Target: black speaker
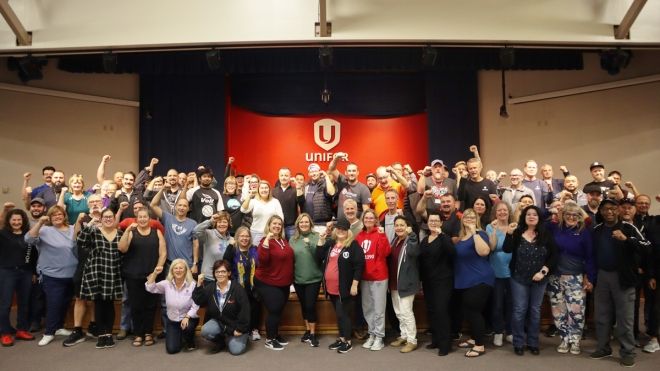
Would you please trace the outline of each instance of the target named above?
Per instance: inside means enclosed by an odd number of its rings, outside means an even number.
[[[321,69],[323,70],[331,68],[333,65],[333,52],[332,48],[327,46],[324,46],[319,48],[319,64]]]
[[[515,64],[515,50],[512,48],[501,48],[499,51],[499,60],[501,69],[511,69]]]
[[[219,50],[215,49],[208,51],[205,53],[206,57],[206,59],[209,70],[214,71],[218,71],[221,67],[221,55]]]
[[[114,54],[111,52],[107,52],[102,55],[102,59],[103,71],[106,73],[116,73],[117,69],[118,62],[118,58],[116,54]]]
[[[44,58],[37,58],[30,56],[19,58],[12,57],[8,58],[7,63],[8,69],[11,71],[17,71],[20,80],[25,83],[31,80],[39,80],[43,79],[42,68],[47,65],[48,61]]]
[[[600,53],[600,65],[602,69],[607,71],[611,75],[615,75],[619,73],[621,69],[627,67],[632,57],[632,52],[628,50],[615,49],[613,50],[605,50]]]

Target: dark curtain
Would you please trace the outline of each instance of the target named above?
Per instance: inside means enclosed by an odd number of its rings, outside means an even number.
[[[195,169],[200,165],[210,166],[220,180],[224,171],[225,155],[225,124],[226,116],[225,77],[218,75],[170,75],[166,76],[152,75],[140,75],[140,110],[139,147],[141,167],[147,165],[152,156],[159,158],[157,174],[164,174],[170,168],[188,172]]]

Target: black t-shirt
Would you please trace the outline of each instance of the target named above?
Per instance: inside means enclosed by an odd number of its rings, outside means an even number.
[[[484,198],[487,210],[490,210],[492,203],[489,196],[491,194],[497,194],[497,188],[494,182],[485,178],[478,182],[475,182],[469,179],[463,180],[460,184],[458,191],[458,199],[461,203],[461,211],[472,207],[475,201],[479,197]]]
[[[0,267],[5,268],[13,268],[18,267],[25,270],[30,270],[31,256],[31,252],[27,244],[24,239],[24,234],[15,234],[5,228],[0,231]]]
[[[441,228],[442,232],[451,237],[458,237],[460,230],[460,220],[456,212],[453,212],[447,220],[443,220]]]
[[[132,231],[132,236],[128,251],[123,255],[122,266],[122,273],[123,277],[134,279],[146,279],[147,275],[153,271],[157,264],[159,256],[159,241],[156,228],[151,228],[149,235],[141,235],[137,229]]]
[[[224,205],[220,203],[221,195],[217,189],[197,187],[199,188],[189,190],[186,196],[190,204],[190,211],[188,217],[194,220],[198,223],[209,219],[217,211],[224,210]],[[222,207],[218,207],[219,204]]]

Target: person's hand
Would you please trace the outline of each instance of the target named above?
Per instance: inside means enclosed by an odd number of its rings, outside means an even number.
[[[80,212],[76,220],[76,224],[77,224],[81,223],[82,219],[87,215],[84,212]]]
[[[410,164],[405,164],[404,167],[404,169],[408,171],[409,173],[413,173],[413,172],[412,168]]]
[[[621,230],[617,229],[612,232],[612,237],[620,241],[626,241],[627,239],[627,237],[625,235]]]
[[[515,223],[510,223],[507,229],[507,234],[513,234],[513,233],[516,229],[518,226],[518,224],[514,222]]]
[[[119,208],[120,210],[124,211],[129,208],[129,203],[126,201],[124,201],[120,203]]]
[[[132,223],[128,228],[129,230],[133,230],[137,229],[138,225],[136,222]]]
[[[49,217],[44,215],[45,216],[43,216],[39,218],[39,222],[42,226],[43,225],[49,222]]]
[[[409,226],[405,228],[407,229],[405,230],[407,235],[411,234],[413,232],[412,227]]]
[[[634,184],[630,181],[626,181],[624,184],[626,187],[631,189],[634,188]]]
[[[26,193],[28,193],[28,194],[32,193],[32,187],[28,186],[26,187],[25,188]]]
[[[7,211],[8,211],[15,208],[15,204],[12,202],[5,202],[3,206],[4,210]]]
[[[163,272],[163,266],[156,266],[153,272],[156,276]]]
[[[256,189],[250,189],[249,192],[250,198],[254,199],[256,197],[257,191]]]
[[[163,189],[168,191],[171,190],[172,185],[168,182],[163,182],[163,186],[162,187]]]
[[[92,186],[92,190],[95,192],[99,191],[101,188],[101,184],[97,183]]]
[[[236,330],[234,330],[233,335],[237,337],[242,335],[242,333],[240,331]]]
[[[469,151],[472,153],[476,153],[478,150],[477,146],[476,145],[472,145],[469,147]]]
[[[660,202],[660,194],[659,194],[655,196],[656,201]]]
[[[567,173],[568,171],[567,167],[565,165],[561,165],[559,168],[562,172],[563,173]]]
[[[94,215],[88,223],[88,225],[94,226],[98,226],[100,224],[100,220],[99,217],[96,217]]]
[[[468,235],[475,235],[476,233],[476,225],[474,224],[466,224],[465,223],[464,228]]]
[[[490,224],[494,231],[493,231],[494,233],[497,228],[499,224],[499,223],[497,219],[496,219],[494,220],[490,223]]]
[[[358,289],[357,284],[353,284],[351,285],[350,294],[352,296],[356,296],[358,293]]]
[[[655,290],[656,290],[657,285],[656,284],[656,279],[654,278],[652,278],[650,279],[648,284],[650,289]]]
[[[387,166],[386,169],[387,172],[391,174],[394,172],[394,168],[393,170],[392,166]]]
[[[501,171],[501,173],[500,171],[497,177],[497,180],[500,181],[509,174],[506,173],[506,172]]]
[[[235,162],[235,158],[232,156],[231,155],[228,159],[228,164],[233,164]]]
[[[217,223],[220,219],[220,215],[216,213],[211,216],[211,219],[212,221]]]
[[[334,158],[337,158],[341,160],[345,160],[349,157],[348,156],[345,152],[338,152],[334,154]]]
[[[397,209],[396,211],[397,215],[403,216],[403,210],[401,209]]]
[[[593,285],[589,280],[586,275],[585,275],[583,279],[583,287],[585,291],[591,292],[593,288]]]
[[[489,197],[491,201],[495,202],[499,200],[499,198],[497,194],[489,194]]]
[[[115,199],[116,198],[120,196],[122,192],[121,190],[117,190],[114,195]]]
[[[452,167],[452,173],[453,173],[458,176],[459,174],[458,170],[455,166],[453,169]]]
[[[105,165],[106,164],[111,160],[111,156],[109,155],[105,155],[102,157],[102,161]]]
[[[538,282],[542,280],[545,276],[543,273],[539,272],[536,272],[532,278],[533,281]]]
[[[188,317],[184,317],[181,322],[181,327],[184,331],[188,326],[189,322],[189,318]]]
[[[198,277],[197,282],[197,286],[199,287],[203,286],[204,282],[204,276],[200,274]]]
[[[377,227],[378,233],[385,233],[384,227],[380,226]]]
[[[190,270],[193,275],[198,273],[198,269],[197,264],[193,264]]]
[[[268,232],[266,235],[266,240],[269,240],[274,239],[275,235],[271,232]]]
[[[323,178],[326,178],[328,174],[327,175],[326,171],[322,170],[320,171],[319,172],[319,176]]]
[[[154,168],[152,167],[156,165],[159,163],[159,159],[154,157],[154,158],[151,159],[150,163],[150,167]]]
[[[23,177],[25,182],[29,182],[31,178],[31,173],[29,172],[27,172],[23,174]]]
[[[61,193],[66,193],[68,191],[68,187],[65,186],[61,188]]]
[[[432,198],[433,196],[433,191],[429,189],[424,192],[423,196],[425,199]]]
[[[232,245],[236,245],[236,242],[234,237],[230,236],[229,241],[228,239],[228,244]]]

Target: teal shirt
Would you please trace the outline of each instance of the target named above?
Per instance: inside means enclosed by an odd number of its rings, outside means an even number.
[[[90,193],[86,192],[83,193],[83,197],[79,200],[74,199],[72,193],[68,192],[64,194],[64,203],[66,206],[66,211],[68,219],[70,225],[75,225],[75,224],[80,213],[89,213],[88,200]]]
[[[321,282],[323,273],[317,263],[316,254],[317,245],[319,238],[319,233],[313,232],[305,236],[300,236],[299,240],[293,237],[288,241],[294,252],[294,257],[295,261],[294,266],[294,282],[297,284],[307,284]],[[310,242],[304,242],[304,237],[308,238]]]

